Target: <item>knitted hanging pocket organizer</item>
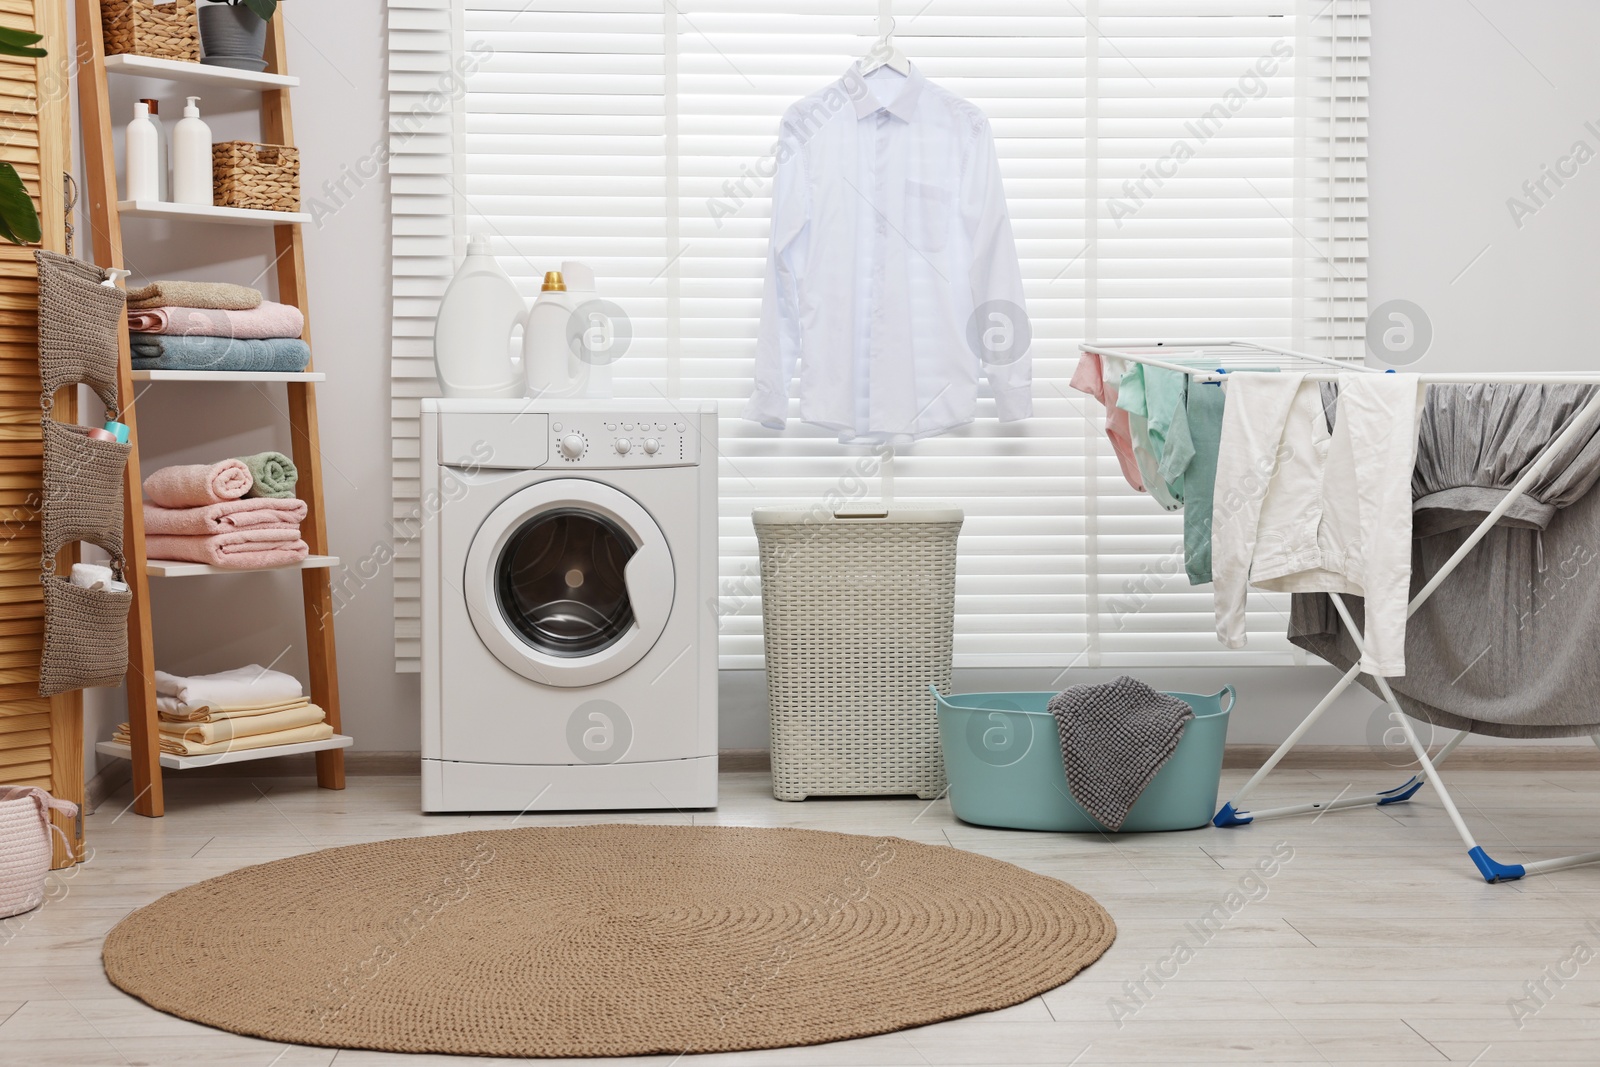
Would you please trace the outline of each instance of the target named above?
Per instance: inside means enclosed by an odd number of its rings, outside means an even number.
[[[120,412],[117,384],[119,327],[125,312],[125,295],[120,288],[100,284],[108,276],[100,268],[47,251],[37,251],[43,460],[41,580],[45,607],[45,636],[40,668],[40,695],[45,696],[81,688],[120,685],[128,664],[127,619],[132,599],[131,590],[85,589],[56,574],[56,554],[69,543],[87,541],[107,551],[115,579],[124,580],[123,529],[123,478],[132,445],[90,438],[87,427],[55,421],[53,415],[54,393],[65,385],[83,384],[93,389],[111,413]]]

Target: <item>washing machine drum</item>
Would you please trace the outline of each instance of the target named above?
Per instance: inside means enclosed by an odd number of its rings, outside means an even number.
[[[575,479],[559,479],[526,488],[502,503],[485,521],[469,550],[463,589],[471,621],[484,643],[505,666],[535,681],[558,686],[590,685],[613,677],[637,663],[658,640],[670,612],[675,584],[670,552],[658,525],[635,500],[606,485]]]

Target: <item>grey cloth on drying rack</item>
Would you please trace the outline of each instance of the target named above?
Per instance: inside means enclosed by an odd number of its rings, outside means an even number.
[[[1136,801],[1175,750],[1194,711],[1189,704],[1124,675],[1107,684],[1074,686],[1052,698],[1047,707],[1056,721],[1068,785],[1074,799],[1091,817],[1113,831],[1119,829]]]
[[[194,334],[170,335],[134,332],[130,334],[132,367],[137,370],[170,370],[260,372],[298,372],[304,370],[310,360],[310,350],[305,342],[297,338],[247,339],[198,335]]]
[[[1471,552],[1407,624],[1406,676],[1388,679],[1402,707],[1415,718],[1443,727],[1501,737],[1548,738],[1584,735],[1600,731],[1600,655],[1600,493],[1591,491],[1600,477],[1600,427],[1590,427],[1566,447],[1532,489]],[[1430,387],[1413,485],[1415,515],[1411,590],[1414,595],[1442,566],[1592,396],[1595,386],[1491,384]],[[1295,644],[1346,670],[1360,658],[1330,600],[1320,593],[1293,596],[1288,636]],[[1359,598],[1345,598],[1358,625],[1365,622]],[[1363,674],[1361,683],[1377,694],[1376,684]]]

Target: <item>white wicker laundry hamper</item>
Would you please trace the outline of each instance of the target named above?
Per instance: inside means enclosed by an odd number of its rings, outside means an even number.
[[[760,550],[765,653],[769,702],[774,797],[799,801],[815,795],[913,794],[931,800],[946,788],[936,708],[930,685],[948,691],[951,679],[956,553],[963,512],[941,503],[884,506],[858,506],[834,512],[821,508],[758,507],[752,516]]]

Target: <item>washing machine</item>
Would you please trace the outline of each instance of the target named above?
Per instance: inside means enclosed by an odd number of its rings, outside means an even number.
[[[717,797],[716,580],[716,409],[640,401],[422,400],[421,462],[422,806],[428,812],[709,808]]]

